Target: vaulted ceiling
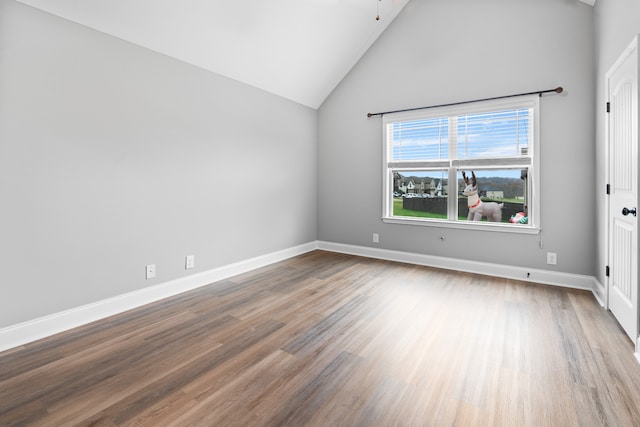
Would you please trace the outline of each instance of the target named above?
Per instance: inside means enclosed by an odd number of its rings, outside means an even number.
[[[21,2],[97,30],[284,97],[313,108],[318,107],[407,3],[409,0],[197,0],[177,1],[169,0],[17,0]],[[379,8],[380,20],[375,20]]]
[[[185,0],[17,0],[23,3],[108,34],[267,91],[313,108],[318,107],[410,0]],[[596,0],[579,0],[592,6]]]

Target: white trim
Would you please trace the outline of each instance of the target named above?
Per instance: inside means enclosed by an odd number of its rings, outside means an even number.
[[[592,291],[597,301],[602,305],[602,295],[604,288],[594,277],[480,262],[391,250],[319,241],[313,241],[308,243],[224,266],[96,302],[0,329],[0,352],[49,336],[138,307],[262,267],[318,249],[334,252],[460,271],[468,272],[545,284]],[[635,354],[640,360],[640,341]]]
[[[131,292],[46,316],[0,329],[0,352],[95,321],[135,308],[237,275],[318,249],[315,241],[213,269]]]
[[[318,241],[318,249],[379,259],[467,272],[544,284],[591,291],[595,295],[595,278],[591,276],[581,275],[520,267],[488,263],[452,258],[367,247]]]
[[[594,296],[601,307],[606,309],[607,294],[606,287],[601,284],[596,277],[593,277],[593,287],[592,291]]]
[[[637,51],[640,44],[640,34],[636,34],[629,44],[605,74],[605,101],[609,104],[611,100],[611,94],[610,81],[612,77],[631,55],[636,51],[636,61],[638,61],[638,55]],[[611,241],[612,232],[611,197],[606,197],[605,224],[605,264],[610,267],[612,254]],[[602,112],[605,116],[605,137],[606,141],[605,160],[605,175],[608,183],[612,183],[611,150],[610,120],[611,114]],[[605,308],[611,311],[610,304],[611,280],[607,275],[605,278],[604,294]],[[635,357],[636,356],[640,362],[640,337],[637,338]],[[636,321],[636,333],[638,330],[637,326],[640,321],[640,311],[638,311]],[[636,304],[640,305],[640,293],[636,291]],[[637,116],[635,122],[631,127],[638,128]],[[636,287],[640,277],[636,273]],[[636,62],[636,74],[640,63]],[[636,85],[639,83],[636,75]],[[636,193],[636,203],[638,198]]]
[[[382,222],[411,225],[431,225],[458,228],[454,223],[467,221],[457,221],[458,172],[462,169],[521,169],[529,164],[526,193],[529,202],[528,223],[526,227],[514,227],[504,231],[528,234],[538,234],[540,230],[540,211],[538,171],[540,167],[540,97],[536,95],[523,95],[515,99],[495,99],[476,102],[461,103],[449,106],[435,107],[431,110],[424,109],[385,114],[382,118],[383,172],[382,195]],[[460,159],[457,152],[457,116],[462,115],[489,112],[529,108],[529,119],[528,134],[529,142],[527,158],[504,158]],[[435,171],[448,172],[449,192],[450,196],[447,203],[447,220],[394,216],[394,198],[392,194],[394,183],[394,173],[402,171]],[[448,154],[445,160],[418,159],[406,161],[393,159],[392,124],[399,122],[418,120],[428,120],[436,118],[448,118]],[[477,222],[473,228],[496,231],[485,222]]]
[[[380,219],[385,223],[402,224],[406,225],[434,227],[460,229],[497,232],[527,234],[540,234],[542,228],[527,225],[500,223],[485,222],[440,220],[405,217],[384,217]]]

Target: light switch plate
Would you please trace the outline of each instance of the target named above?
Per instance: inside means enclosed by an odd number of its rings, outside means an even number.
[[[189,269],[194,268],[195,264],[195,256],[193,255],[187,255],[185,258],[185,269]]]
[[[155,264],[151,264],[146,266],[146,279],[150,279],[155,278],[156,274],[156,266]]]

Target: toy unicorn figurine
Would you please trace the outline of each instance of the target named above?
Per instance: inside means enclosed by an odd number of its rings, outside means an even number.
[[[468,197],[468,205],[469,211],[467,220],[472,221],[480,221],[483,217],[487,217],[487,221],[494,222],[501,222],[503,203],[489,202],[483,202],[478,195],[477,181],[474,173],[472,170],[472,178],[470,181],[463,170],[462,175],[466,186],[462,194]]]

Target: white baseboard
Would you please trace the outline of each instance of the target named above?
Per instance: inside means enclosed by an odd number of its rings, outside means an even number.
[[[278,251],[192,275],[85,305],[0,329],[0,352],[49,336],[138,307],[231,277],[317,249],[316,241]]]
[[[592,291],[597,301],[600,305],[603,308],[607,308],[606,301],[607,301],[606,294],[606,288],[596,279],[598,278],[593,277],[593,282],[594,282]]]
[[[599,287],[594,277],[590,276],[573,274],[505,265],[488,263],[459,259],[391,250],[318,241],[318,249],[386,260],[467,272],[544,284],[591,291],[597,299],[596,291]]]
[[[0,352],[9,349],[138,307],[274,263],[318,249],[373,258],[507,278],[592,291],[599,304],[604,305],[604,288],[594,277],[480,262],[406,252],[319,241],[315,241],[301,245],[242,261],[121,295],[0,329]]]

